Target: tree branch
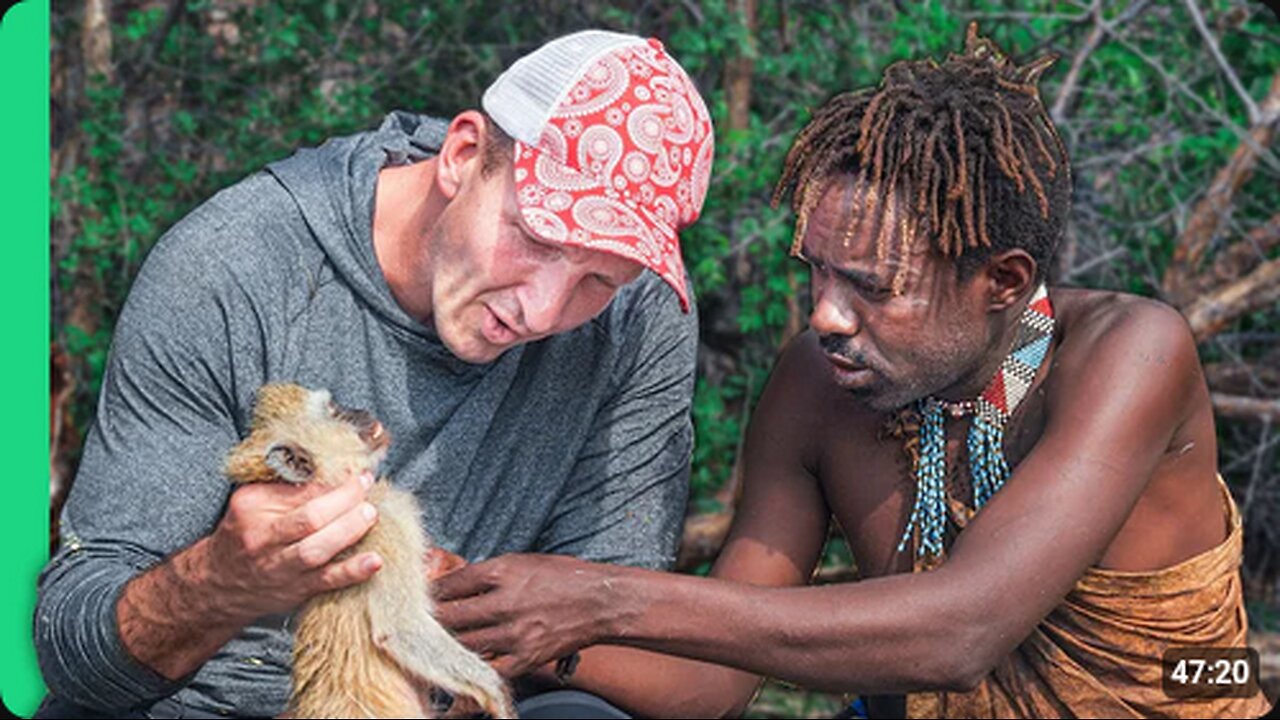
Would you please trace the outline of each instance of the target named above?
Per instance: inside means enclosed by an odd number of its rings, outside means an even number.
[[[1074,55],[1068,72],[1060,88],[1050,112],[1051,118],[1055,124],[1063,123],[1068,105],[1074,99],[1076,88],[1083,65],[1087,58],[1100,45],[1105,33],[1101,23],[1100,8],[1101,4],[1100,0],[1094,0],[1090,8],[1090,13],[1094,19],[1094,23],[1083,44]]]
[[[1261,394],[1266,395],[1280,395],[1280,369],[1270,364],[1264,359],[1257,365],[1247,362],[1226,362],[1206,363],[1203,368],[1206,381],[1212,391],[1222,394],[1251,395]]]
[[[110,21],[111,8],[109,0],[87,0],[84,7],[84,18],[81,39],[82,55],[84,60],[85,78],[91,78],[97,75],[103,77],[109,85],[114,79],[114,67],[112,61],[112,37]]]
[[[1216,417],[1223,418],[1251,420],[1274,423],[1280,420],[1280,400],[1249,397],[1211,393],[1211,399]]]
[[[1280,244],[1280,213],[1276,213],[1265,223],[1249,231],[1244,238],[1234,243],[1217,253],[1211,271],[1201,277],[1200,291],[1204,292],[1232,281],[1240,277],[1266,258],[1271,249]]]
[[[1131,4],[1113,21],[1107,23],[1102,16],[1102,0],[1094,0],[1087,13],[1093,18],[1093,25],[1083,44],[1073,57],[1071,65],[1050,111],[1051,118],[1055,124],[1061,124],[1065,119],[1067,110],[1075,95],[1081,71],[1086,60],[1101,44],[1109,29],[1112,30],[1135,17],[1145,9],[1150,0],[1137,0]]]
[[[1280,70],[1273,78],[1270,90],[1263,104],[1261,119],[1249,132],[1250,142],[1242,142],[1225,166],[1218,172],[1205,195],[1197,205],[1174,251],[1173,257],[1162,283],[1166,296],[1176,305],[1184,305],[1189,302],[1195,268],[1228,215],[1236,193],[1253,172],[1260,155],[1274,138],[1276,120],[1280,117]]]
[[[1233,320],[1244,314],[1267,306],[1280,300],[1280,257],[1266,262],[1245,277],[1198,300],[1183,310],[1197,342],[1202,342],[1221,331]]]
[[[716,557],[726,538],[733,518],[732,509],[719,512],[692,516],[686,519],[681,545],[675,567],[676,571],[687,572]]]
[[[1235,72],[1223,56],[1216,40],[1211,33],[1195,0],[1184,0],[1198,31],[1205,41],[1212,55],[1230,84],[1246,107],[1250,124],[1254,125],[1259,122],[1261,113],[1258,106],[1244,88]]]

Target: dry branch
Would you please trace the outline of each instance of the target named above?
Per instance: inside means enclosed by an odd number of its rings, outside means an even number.
[[[857,568],[853,566],[836,566],[834,567],[827,567],[818,569],[812,577],[811,584],[818,585],[833,584],[847,582],[851,582],[859,579],[859,574]]]
[[[87,0],[84,9],[84,19],[81,40],[81,46],[84,63],[85,77],[90,78],[100,74],[109,84],[114,77],[114,70],[112,62],[112,38],[110,22],[111,5],[109,0]]]
[[[1280,244],[1280,212],[1264,224],[1249,231],[1243,239],[1217,253],[1211,271],[1201,276],[1200,292],[1204,292],[1214,287],[1233,281],[1255,267],[1266,258],[1269,251]]]
[[[1210,393],[1215,415],[1219,418],[1244,419],[1272,423],[1280,421],[1280,399],[1258,398]]]
[[[56,547],[58,536],[58,518],[73,478],[73,470],[70,456],[80,444],[80,436],[70,411],[76,387],[72,368],[72,358],[55,342],[50,349],[50,444],[49,448],[50,470],[49,488],[50,500],[50,552]]]
[[[1148,0],[1136,0],[1113,21],[1108,22],[1103,19],[1101,0],[1094,0],[1089,9],[1088,16],[1092,18],[1093,24],[1084,42],[1074,55],[1066,77],[1061,85],[1050,112],[1051,118],[1056,125],[1064,122],[1067,110],[1075,96],[1079,80],[1085,61],[1101,44],[1106,35],[1121,25],[1137,16],[1148,4]]]
[[[1268,306],[1280,299],[1280,258],[1265,263],[1246,276],[1233,283],[1197,300],[1183,311],[1197,341],[1201,342],[1221,331],[1233,320],[1245,314]]]
[[[1204,373],[1207,384],[1213,391],[1223,394],[1252,395],[1257,393],[1280,395],[1280,367],[1264,362],[1257,365],[1244,362],[1229,362],[1209,363],[1204,366]]]
[[[1050,112],[1051,118],[1055,124],[1061,124],[1064,120],[1066,110],[1074,96],[1081,72],[1085,61],[1100,44],[1105,35],[1105,31],[1101,21],[1100,0],[1094,0],[1088,12],[1093,19],[1093,24],[1084,42],[1074,55],[1069,69],[1056,97]]]
[[[1268,147],[1274,135],[1276,122],[1280,117],[1280,70],[1274,76],[1268,95],[1262,104],[1260,121],[1248,132],[1249,142],[1242,142],[1226,165],[1218,172],[1204,197],[1197,205],[1175,249],[1173,258],[1162,282],[1166,297],[1177,306],[1184,306],[1191,300],[1194,290],[1193,278],[1198,264],[1230,213],[1236,193],[1251,175],[1257,163],[1260,151]]]
[[[1195,0],[1184,0],[1195,26],[1207,45],[1211,54],[1233,89],[1246,107],[1249,121],[1252,125],[1258,123],[1260,119],[1260,109],[1244,88],[1234,70],[1226,60],[1219,47],[1217,40],[1211,33]]]
[[[729,130],[745,130],[749,128],[750,120],[750,108],[754,70],[756,22],[756,0],[737,0],[735,10],[739,16],[746,34],[746,40],[738,46],[734,55],[726,60],[724,71]]]

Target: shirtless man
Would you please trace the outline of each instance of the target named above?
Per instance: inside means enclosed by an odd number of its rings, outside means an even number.
[[[823,690],[867,694],[872,715],[1033,717],[1256,716],[1265,710],[1261,694],[1201,703],[1170,699],[1161,690],[1161,656],[1169,646],[1244,646],[1246,627],[1238,574],[1241,546],[1238,514],[1218,476],[1212,410],[1192,335],[1178,312],[1158,302],[1116,293],[1041,287],[1069,213],[1071,181],[1066,153],[1039,97],[1036,82],[1050,60],[1016,66],[971,26],[963,55],[889,66],[879,87],[835,97],[816,112],[789,152],[778,193],[791,193],[797,219],[794,254],[810,268],[813,306],[809,329],[786,348],[755,411],[744,449],[744,489],[730,535],[709,579],[595,565],[568,558],[501,558],[463,569],[441,580],[443,618],[475,649],[494,654],[501,669],[514,675],[585,647],[577,674],[560,662],[560,681],[595,690],[638,715],[701,717],[741,713],[764,675]],[[833,517],[849,540],[861,577],[853,583],[807,588]]]

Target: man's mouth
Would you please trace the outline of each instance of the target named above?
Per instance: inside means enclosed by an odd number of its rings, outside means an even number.
[[[518,332],[513,324],[492,308],[486,305],[486,312],[481,331],[487,341],[496,346],[504,346],[516,343],[523,337],[522,333]]]
[[[841,355],[824,352],[825,357],[832,367],[834,382],[842,387],[852,390],[863,388],[867,386],[874,380],[875,372],[869,366],[856,363]]]
[[[851,372],[870,370],[866,365],[859,364],[841,355],[830,353],[824,353],[828,361],[833,365],[843,370]]]

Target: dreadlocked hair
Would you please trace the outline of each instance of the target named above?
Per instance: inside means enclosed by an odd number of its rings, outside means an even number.
[[[993,252],[1023,247],[1037,262],[1037,281],[1043,281],[1065,226],[1070,199],[1070,171],[1066,151],[1039,97],[1037,82],[1057,58],[1049,55],[1016,67],[990,39],[979,37],[976,23],[969,23],[963,55],[951,54],[941,65],[933,60],[901,61],[887,67],[879,87],[837,95],[820,107],[794,140],[772,199],[775,208],[789,192],[797,218],[791,254],[798,255],[811,212],[835,178],[852,178],[855,205],[844,234],[845,246],[866,222],[874,234],[877,259],[885,259],[895,232],[883,218],[891,197],[897,199],[897,248],[904,258],[923,236],[939,254],[955,261],[962,279],[972,274]],[[903,262],[894,278],[894,290],[901,293],[907,264]]]

